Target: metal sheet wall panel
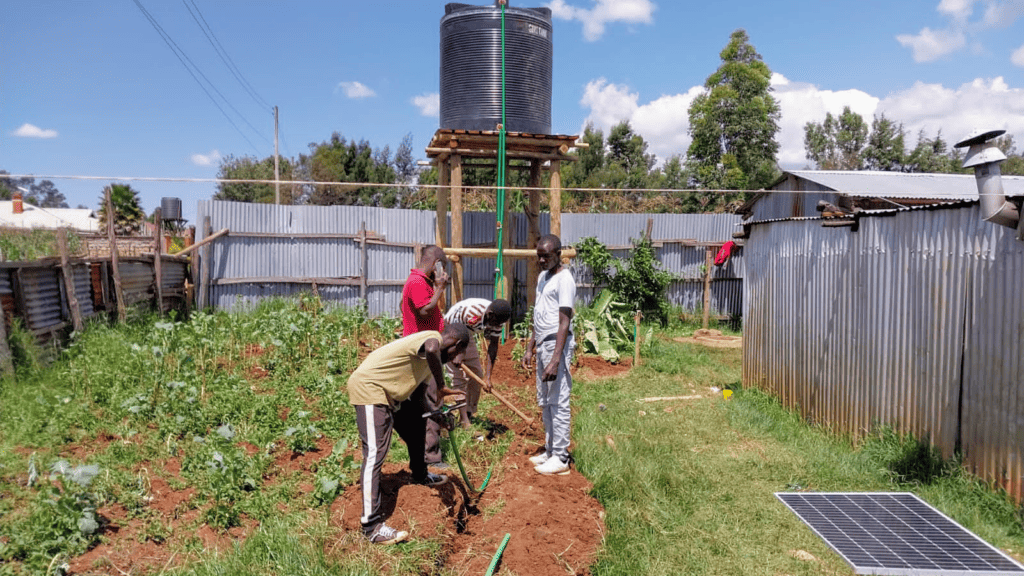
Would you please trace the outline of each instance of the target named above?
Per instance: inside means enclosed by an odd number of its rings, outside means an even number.
[[[971,293],[971,306],[968,311],[967,344],[965,355],[962,437],[964,464],[977,475],[1002,487],[1019,502],[1024,500],[1024,372],[1024,311],[1021,298],[1021,287],[1024,280],[1024,242],[1014,240],[1014,230],[980,222],[975,251],[976,270],[972,278]]]
[[[75,294],[79,307],[80,312],[83,317],[89,317],[95,314],[92,298],[91,273],[89,264],[72,265],[75,287]]]
[[[1014,231],[981,221],[977,206],[901,213],[887,218],[862,218],[860,230],[828,229],[812,222],[779,222],[755,226],[747,246],[744,309],[744,383],[768,390],[811,421],[857,436],[881,423],[928,440],[948,457],[961,445],[965,465],[983,479],[1002,485],[1018,501],[1024,498],[1024,361],[1024,314],[1019,295],[1024,272],[1024,243],[1014,239]]]
[[[36,331],[60,325],[64,322],[62,315],[62,299],[58,277],[59,273],[55,267],[32,267],[20,269],[21,288],[24,296],[26,323],[29,330]]]
[[[8,295],[13,294],[10,275],[14,272],[10,269],[0,269],[0,295]]]
[[[929,440],[950,456],[956,444],[956,416],[959,392],[960,355],[963,345],[963,311],[966,304],[965,264],[947,261],[942,255],[962,241],[943,212],[910,212],[890,218],[862,219],[860,232],[789,221],[756,226],[746,247],[747,255],[744,366],[744,382],[768,389],[813,422],[826,424],[856,437],[881,423]]]

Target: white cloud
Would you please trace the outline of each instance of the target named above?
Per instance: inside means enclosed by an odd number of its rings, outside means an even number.
[[[18,137],[39,138],[43,139],[56,138],[58,134],[57,130],[47,129],[42,129],[26,122],[11,134]]]
[[[1024,138],[1024,88],[1010,88],[1002,77],[991,79],[978,79],[954,89],[937,84],[927,84],[919,82],[907,90],[891,94],[879,102],[878,110],[891,119],[903,122],[907,132],[907,145],[911,147],[916,143],[918,133],[923,130],[926,136],[933,137],[940,129],[944,139],[950,145],[965,137],[975,128],[990,129],[1005,129],[1017,139]]]
[[[902,34],[896,37],[901,44],[912,49],[914,61],[919,63],[933,61],[945,55],[957,51],[967,43],[964,35],[961,31],[941,30],[932,30],[926,27],[917,35]]]
[[[357,81],[350,82],[344,81],[338,83],[335,92],[342,90],[348,98],[357,99],[375,96],[376,94],[374,91],[365,85]]]
[[[202,166],[212,166],[218,163],[222,157],[218,150],[214,149],[208,154],[193,154],[190,158],[195,165]]]
[[[775,138],[780,145],[778,160],[782,169],[797,169],[808,165],[803,146],[803,129],[806,122],[821,122],[827,113],[840,114],[846,105],[870,123],[876,114],[884,114],[890,120],[903,123],[907,135],[905,144],[912,149],[921,130],[930,139],[940,132],[949,145],[963,138],[975,128],[1004,129],[1024,141],[1024,88],[1010,88],[1003,78],[979,79],[956,88],[947,88],[941,85],[918,83],[906,90],[881,98],[856,89],[826,90],[809,83],[792,81],[777,73],[772,76],[773,95],[780,102],[780,129]],[[703,86],[693,86],[678,94],[664,95],[643,104],[639,93],[627,86],[609,83],[606,79],[600,78],[585,84],[580,104],[590,111],[585,119],[607,135],[615,124],[625,120],[643,137],[660,163],[672,155],[685,154],[690,143],[688,109],[694,98],[703,91]]]
[[[411,99],[411,103],[419,109],[421,115],[429,117],[439,117],[439,93],[426,93],[421,95],[416,96]]]
[[[1020,67],[1024,67],[1024,45],[1023,45],[1013,52],[1011,56],[1011,62],[1015,65]]]
[[[603,35],[606,24],[617,22],[649,24],[653,22],[653,13],[656,7],[650,0],[594,0],[595,4],[592,8],[581,8],[569,5],[563,0],[553,0],[547,5],[552,11],[553,17],[568,20],[579,20],[583,25],[584,38],[588,41],[595,41]]]
[[[949,27],[935,31],[925,26],[918,34],[902,34],[895,37],[902,45],[911,48],[915,62],[929,62],[962,49],[968,45],[967,36],[971,36],[973,41],[969,44],[973,53],[982,55],[985,51],[982,43],[985,37],[984,32],[992,29],[1009,27],[1018,19],[1024,16],[1024,0],[940,0],[936,10],[949,20]],[[971,23],[971,18],[974,14],[974,5],[980,3],[985,6],[981,18]]]

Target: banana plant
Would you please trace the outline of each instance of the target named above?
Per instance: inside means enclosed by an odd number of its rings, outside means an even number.
[[[596,354],[610,362],[618,362],[620,358],[618,348],[627,348],[632,345],[633,339],[632,332],[625,327],[631,323],[632,313],[628,305],[613,300],[613,294],[607,289],[601,292],[591,308],[590,313],[580,319],[583,337],[583,344],[586,352]]]

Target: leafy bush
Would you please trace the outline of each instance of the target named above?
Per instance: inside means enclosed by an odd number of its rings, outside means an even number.
[[[56,240],[56,231],[37,229],[30,230],[0,227],[0,261],[30,261],[48,257],[55,257],[59,255]],[[77,255],[82,248],[82,240],[73,230],[68,230],[67,238],[69,255]]]
[[[655,319],[663,326],[667,324],[670,306],[665,296],[665,291],[674,277],[670,272],[660,269],[654,251],[653,245],[649,239],[633,240],[634,249],[625,260],[616,259],[605,246],[595,238],[589,236],[576,244],[577,256],[592,269],[595,286],[606,286],[611,292],[615,301],[623,303],[631,310],[639,310],[648,318]]]

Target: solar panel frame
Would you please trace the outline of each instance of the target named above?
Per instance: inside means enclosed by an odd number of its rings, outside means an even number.
[[[774,495],[794,513],[852,567],[856,573],[895,576],[1024,576],[1024,567],[912,493],[906,492],[779,492]]]

